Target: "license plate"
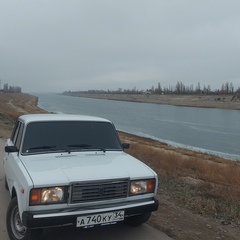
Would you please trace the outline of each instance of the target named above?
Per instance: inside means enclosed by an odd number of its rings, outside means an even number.
[[[77,217],[77,222],[76,226],[78,227],[82,227],[94,225],[108,224],[114,222],[123,221],[124,219],[124,211],[115,211],[113,212],[104,213],[98,214],[85,216]]]

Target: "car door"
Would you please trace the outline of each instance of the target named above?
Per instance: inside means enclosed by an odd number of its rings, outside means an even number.
[[[18,175],[19,167],[18,168],[19,160],[19,151],[18,151],[16,152],[5,153],[4,160],[4,166],[5,174],[9,189],[12,189],[13,184],[14,180]],[[22,122],[18,121],[17,121],[14,128],[11,138],[7,140],[6,146],[16,146],[18,150],[20,149],[20,147],[22,139],[24,125]]]

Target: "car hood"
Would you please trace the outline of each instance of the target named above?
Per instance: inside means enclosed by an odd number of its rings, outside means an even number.
[[[101,180],[106,179],[129,178],[133,179],[154,177],[156,175],[154,171],[140,161],[127,154],[124,152],[92,152],[88,153],[81,153],[47,154],[27,156],[23,156],[21,159],[32,180],[34,187],[63,185],[67,185],[71,182],[82,181]]]

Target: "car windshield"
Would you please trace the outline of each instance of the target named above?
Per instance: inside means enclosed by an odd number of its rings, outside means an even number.
[[[32,154],[39,153],[54,152],[58,151],[60,152],[65,151],[69,152],[76,151],[96,151],[94,150],[105,151],[113,150],[115,151],[122,150],[120,142],[114,127],[111,123],[107,122],[93,122],[71,121],[65,121],[61,122],[57,121],[55,122],[36,122],[28,124],[26,130],[23,143],[22,150],[22,154]]]

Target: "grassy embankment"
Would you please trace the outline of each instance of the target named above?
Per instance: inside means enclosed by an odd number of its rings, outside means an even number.
[[[6,138],[10,136],[11,132],[11,131],[18,116],[29,113],[42,113],[47,112],[37,107],[38,100],[37,97],[26,94],[18,93],[4,93],[0,92],[0,137]]]
[[[127,152],[143,161],[154,169],[157,173],[159,177],[159,193],[166,195],[170,195],[172,199],[183,204],[188,208],[199,214],[205,214],[210,216],[240,223],[240,188],[239,184],[240,180],[240,163],[205,154],[195,152],[183,149],[176,149],[165,144],[160,143],[156,141],[130,135],[131,134],[120,133],[121,140],[131,142],[131,147]]]
[[[169,196],[178,203],[184,204],[186,207],[200,214],[204,214],[218,218],[222,218],[240,223],[240,167],[240,163],[205,154],[199,153],[184,149],[175,148],[163,143],[153,140],[124,133],[119,132],[120,137],[122,142],[127,142],[131,143],[131,147],[127,152],[143,161],[154,169],[158,173],[159,179],[159,194]],[[41,113],[45,111],[37,107],[37,98],[29,95],[24,94],[6,95],[0,94],[0,118],[1,136],[5,138],[10,135],[14,122],[19,115],[29,113]]]

